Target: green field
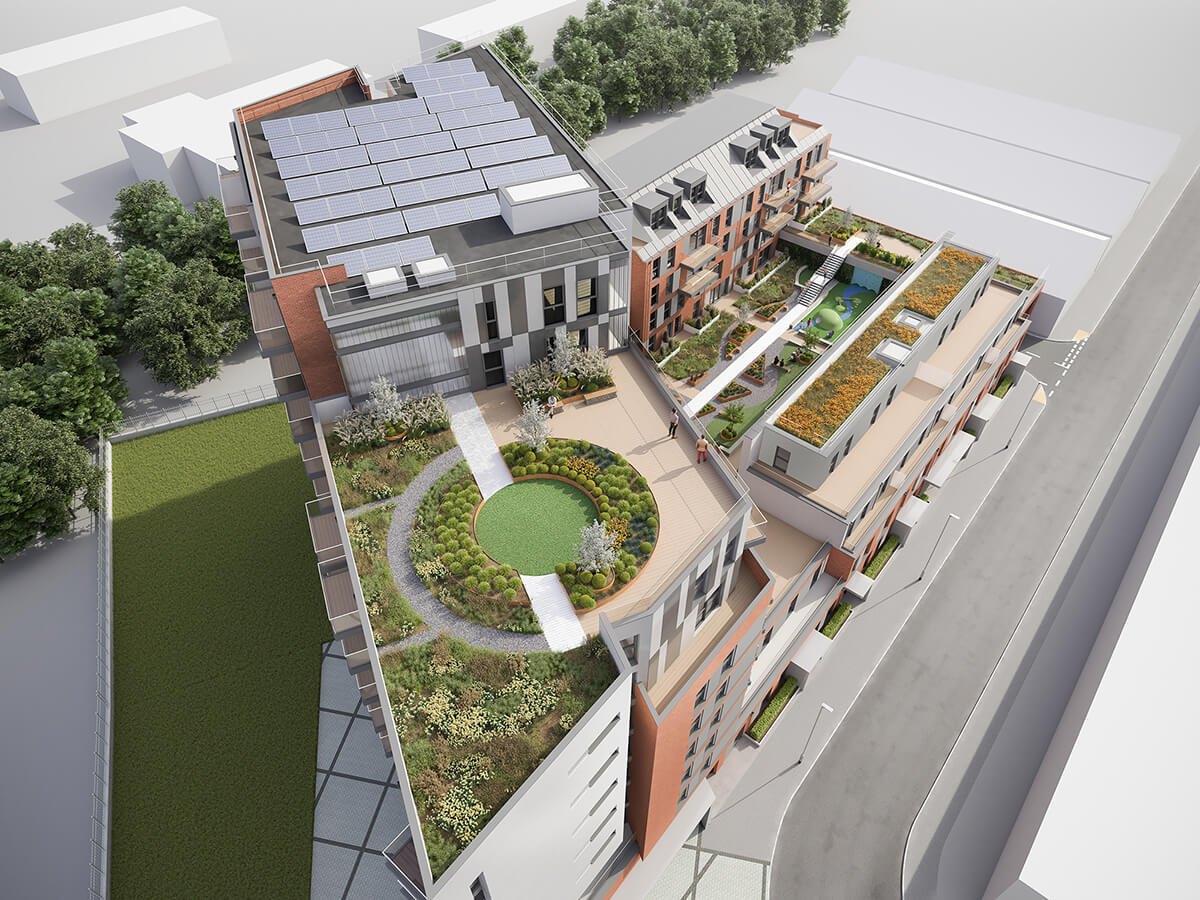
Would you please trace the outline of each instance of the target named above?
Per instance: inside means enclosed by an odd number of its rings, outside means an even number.
[[[321,646],[330,636],[303,504],[314,497],[280,405],[272,405],[113,446],[114,710],[111,884],[113,897],[309,897]]]
[[[521,574],[540,575],[553,573],[557,564],[573,561],[581,530],[598,517],[596,506],[582,490],[571,484],[547,478],[517,482],[498,491],[483,504],[474,523],[477,542],[494,561],[511,566]]]

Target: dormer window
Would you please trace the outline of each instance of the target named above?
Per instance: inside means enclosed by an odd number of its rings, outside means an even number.
[[[661,229],[666,226],[667,218],[667,206],[665,205],[651,213],[650,218],[650,227],[655,230]]]
[[[689,198],[693,204],[699,204],[704,197],[706,186],[706,181],[702,181],[691,187]]]

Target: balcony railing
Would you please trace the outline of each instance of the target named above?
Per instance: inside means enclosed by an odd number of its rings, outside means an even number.
[[[720,278],[715,271],[710,269],[700,271],[684,282],[681,289],[684,294],[688,296],[696,296],[717,282]]]
[[[682,260],[680,265],[684,268],[694,272],[703,267],[714,260],[718,254],[719,248],[713,244],[704,244],[699,247]]]
[[[821,178],[838,165],[837,160],[827,156],[825,159],[811,167],[802,173],[802,178],[815,181]]]
[[[797,189],[785,187],[768,197],[764,201],[764,205],[777,211],[781,210],[784,206],[796,200],[797,196]]]
[[[781,231],[789,222],[793,220],[793,215],[791,211],[781,211],[763,221],[760,226],[761,230],[770,234],[776,234]]]
[[[806,192],[801,195],[800,202],[808,205],[815,204],[831,192],[832,188],[828,185],[823,183],[813,183]]]

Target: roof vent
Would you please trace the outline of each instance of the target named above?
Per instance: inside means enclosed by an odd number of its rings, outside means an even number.
[[[747,134],[731,139],[730,144],[731,153],[734,161],[743,164],[749,168],[759,165],[758,157],[760,146],[759,138]]]
[[[422,288],[453,281],[455,277],[454,267],[447,255],[443,254],[431,258],[414,262],[412,266],[413,274],[418,284]]]

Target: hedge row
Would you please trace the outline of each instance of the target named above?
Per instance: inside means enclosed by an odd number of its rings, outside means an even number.
[[[765,734],[780,714],[798,687],[798,681],[793,677],[789,676],[784,680],[767,706],[751,726],[748,732],[749,736],[756,741],[761,742]]]
[[[847,602],[841,601],[834,610],[829,620],[821,630],[821,634],[830,639],[834,638],[850,614],[852,608]]]
[[[866,567],[864,573],[867,577],[875,578],[886,564],[895,550],[899,545],[899,538],[895,535],[889,535],[877,551]]]

